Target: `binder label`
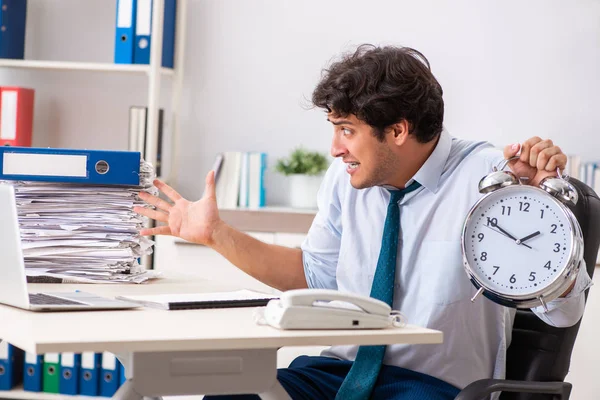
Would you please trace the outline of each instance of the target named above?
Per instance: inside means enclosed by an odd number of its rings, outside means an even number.
[[[59,353],[46,353],[44,356],[44,361],[47,363],[59,363]]]
[[[25,363],[30,364],[37,364],[37,355],[33,353],[27,352],[25,354]]]
[[[103,352],[102,355],[102,369],[109,370],[115,370],[116,368],[116,357],[114,354],[107,352]]]
[[[136,35],[150,35],[151,31],[151,20],[152,0],[138,0],[137,6],[136,31]]]
[[[3,342],[0,342],[0,360],[3,360],[8,359],[9,355],[9,343],[5,341],[1,341]]]
[[[22,175],[70,177],[87,177],[87,155],[47,154],[15,153],[5,152],[3,156],[3,171],[4,175]]]
[[[91,352],[83,352],[82,355],[81,367],[85,369],[95,369],[95,353]]]
[[[61,358],[62,362],[62,366],[67,367],[74,367],[75,365],[75,357],[73,352],[65,352],[67,353],[62,353],[62,357]]]
[[[5,140],[12,140],[16,139],[17,131],[17,92],[5,90],[2,93],[0,105],[2,105],[0,117],[0,139]]]
[[[133,7],[133,0],[118,0],[118,7],[117,28],[131,28],[132,21]]]

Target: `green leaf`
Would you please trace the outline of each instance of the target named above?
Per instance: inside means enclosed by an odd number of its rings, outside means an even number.
[[[325,154],[317,152],[308,151],[300,147],[295,149],[288,158],[282,158],[276,161],[275,170],[285,175],[297,174],[314,175],[319,175],[327,169],[329,164],[328,160]]]

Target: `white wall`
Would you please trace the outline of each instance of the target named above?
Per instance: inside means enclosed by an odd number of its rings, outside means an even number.
[[[535,135],[553,138],[568,153],[580,154],[584,160],[599,159],[600,91],[600,3],[596,0],[502,0],[408,1],[386,0],[189,0],[184,87],[181,114],[182,130],[179,174],[175,186],[187,197],[197,197],[216,153],[224,150],[267,151],[272,162],[300,144],[312,149],[328,150],[331,130],[321,111],[304,109],[323,68],[332,57],[363,42],[406,45],[419,49],[430,59],[433,71],[444,88],[446,107],[446,125],[454,135],[469,139],[487,139],[500,146]],[[127,142],[127,110],[131,104],[143,104],[146,98],[145,78],[139,76],[0,69],[0,85],[16,84],[36,88],[35,146],[124,149]],[[29,0],[26,57],[32,59],[112,62],[113,44],[115,11],[114,0]],[[591,374],[600,361],[593,335],[587,334],[584,348],[590,352],[579,350],[574,357],[590,363],[572,368],[589,374],[573,376],[577,386],[586,380],[590,394],[600,392],[600,385]],[[282,179],[271,172],[268,178],[268,201],[273,204],[284,202]],[[164,106],[170,105],[168,78],[163,89]],[[589,309],[584,325],[598,323]],[[593,398],[583,394],[574,400]]]
[[[600,2],[593,0],[535,0],[457,1],[327,0],[189,0],[185,78],[181,113],[182,129],[179,178],[174,184],[185,196],[196,197],[201,193],[204,174],[208,171],[217,152],[227,150],[259,150],[268,152],[272,163],[298,145],[328,151],[331,130],[320,110],[305,110],[321,70],[333,56],[364,42],[407,45],[419,49],[428,57],[445,93],[446,125],[454,135],[470,139],[484,138],[501,145],[536,135],[554,138],[568,153],[579,153],[585,160],[597,158],[600,93]],[[0,84],[24,84],[36,88],[35,144],[43,146],[104,148],[123,148],[126,144],[128,105],[144,103],[146,96],[145,79],[140,76],[39,71],[1,70]],[[32,59],[112,61],[115,9],[113,0],[29,0],[26,56]],[[268,179],[268,200],[271,204],[284,202],[282,178],[271,173]],[[170,105],[168,78],[163,89],[165,106]]]

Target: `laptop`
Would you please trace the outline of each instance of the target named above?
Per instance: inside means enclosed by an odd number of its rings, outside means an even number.
[[[14,189],[12,185],[6,184],[0,184],[0,233],[0,303],[24,309],[36,311],[102,310],[139,308],[141,305],[130,302],[112,299],[85,292],[45,293],[28,293],[27,281],[21,244],[21,240]]]

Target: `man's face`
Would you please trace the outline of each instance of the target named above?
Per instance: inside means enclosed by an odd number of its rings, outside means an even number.
[[[353,115],[335,118],[330,112],[327,119],[334,125],[334,133],[331,148],[331,156],[336,157],[341,157],[347,166],[346,171],[350,176],[351,183],[354,188],[361,189],[379,185],[389,184],[398,172],[398,160],[392,149],[394,135],[392,131],[386,131],[385,140],[381,143],[374,134],[373,128]]]

